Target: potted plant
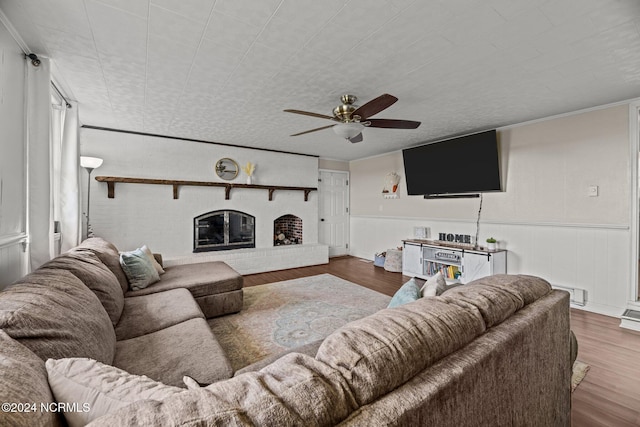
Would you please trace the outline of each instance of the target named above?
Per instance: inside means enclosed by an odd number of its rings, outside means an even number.
[[[252,163],[248,161],[246,165],[242,167],[243,170],[247,176],[246,183],[250,186],[253,182],[253,174],[255,170],[256,166],[256,164],[252,164]]]
[[[495,238],[491,237],[486,239],[487,247],[487,249],[491,250],[495,250],[497,241]]]

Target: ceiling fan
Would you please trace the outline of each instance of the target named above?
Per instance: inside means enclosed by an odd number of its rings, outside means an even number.
[[[399,99],[392,95],[384,94],[368,102],[361,106],[354,105],[357,99],[354,95],[347,94],[340,97],[342,104],[334,108],[332,116],[292,109],[287,109],[283,111],[287,112],[321,118],[331,120],[338,123],[325,126],[294,134],[290,136],[297,136],[325,129],[332,128],[336,134],[348,140],[353,143],[359,142],[363,140],[362,131],[365,127],[384,128],[403,129],[416,129],[422,122],[405,120],[389,119],[370,119],[370,117],[386,109],[395,103]]]

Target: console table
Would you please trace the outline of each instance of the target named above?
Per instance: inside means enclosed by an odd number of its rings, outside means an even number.
[[[462,246],[443,244],[427,240],[413,239],[403,240],[403,275],[428,279],[440,270],[448,283],[467,283],[480,278],[496,274],[506,274],[506,259],[507,251],[502,249],[493,250],[477,249],[472,249]]]

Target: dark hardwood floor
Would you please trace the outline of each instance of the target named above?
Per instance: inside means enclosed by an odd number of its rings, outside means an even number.
[[[585,378],[572,395],[572,427],[615,427],[640,426],[640,333],[619,328],[619,319],[572,308],[571,313],[571,324],[579,343],[578,359],[590,365],[590,370]],[[374,267],[373,263],[356,257],[345,256],[331,259],[328,264],[245,276],[245,286],[252,286],[319,274],[328,273],[391,296],[409,278],[399,273],[392,273],[378,267]]]

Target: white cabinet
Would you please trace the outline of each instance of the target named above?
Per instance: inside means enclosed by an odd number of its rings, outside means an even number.
[[[465,251],[464,256],[464,264],[463,283],[467,283],[480,278],[496,274],[506,274],[506,251],[492,252],[475,252]]]
[[[422,245],[405,242],[403,250],[403,274],[409,276],[418,276],[422,275],[423,268],[422,255]]]
[[[480,278],[496,274],[506,274],[506,250],[491,251],[468,249],[412,240],[408,240],[404,242],[403,261],[403,274],[427,279],[440,271],[448,282],[456,282],[467,283]]]

